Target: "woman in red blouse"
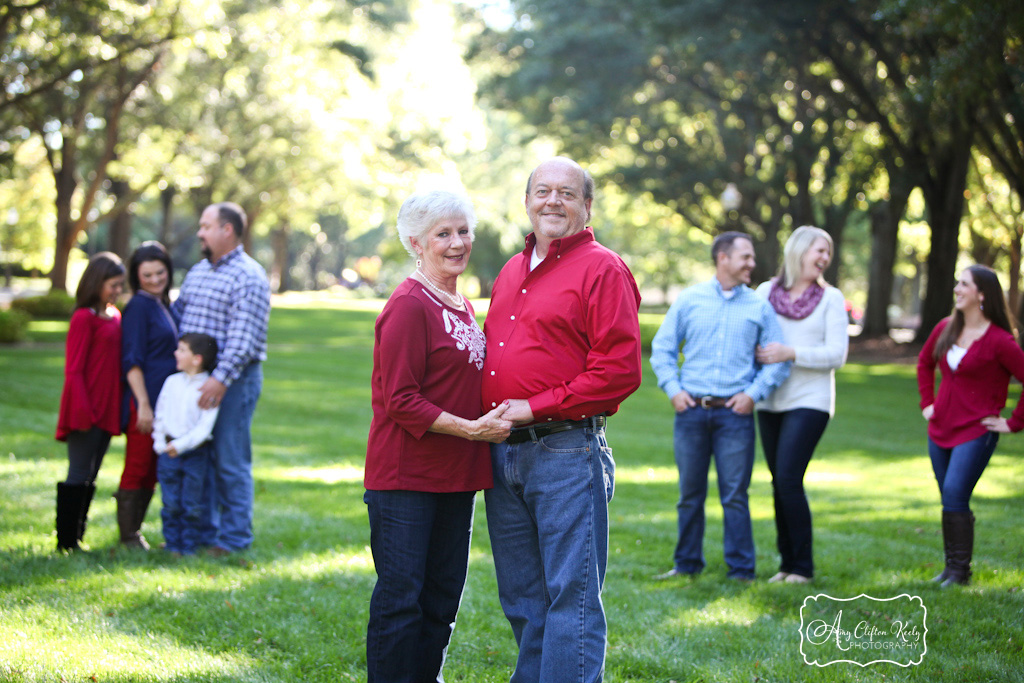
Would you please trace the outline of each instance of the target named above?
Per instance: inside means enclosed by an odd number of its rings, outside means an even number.
[[[112,436],[120,434],[121,374],[120,370],[121,316],[114,304],[122,293],[125,270],[120,258],[109,252],[101,252],[91,258],[76,290],[76,308],[71,318],[66,345],[65,378],[55,438],[67,442],[69,461],[68,480],[57,484],[56,525],[58,550],[77,550],[85,530],[88,510],[95,491],[95,480]]]
[[[1017,432],[1024,428],[1024,402],[1019,402],[1009,419],[998,416],[1006,404],[1011,376],[1024,382],[1024,354],[1016,339],[1016,334],[998,278],[991,268],[974,264],[964,271],[954,289],[956,299],[953,313],[936,326],[919,355],[917,370],[923,416],[928,422],[929,452],[941,495],[945,569],[933,579],[944,587],[969,583],[974,534],[974,516],[969,507],[970,497],[996,446],[999,433]],[[941,380],[937,398],[935,394],[935,366],[941,370]]]
[[[398,231],[404,246],[417,260],[417,268],[393,293],[376,321],[371,390],[373,415],[369,433],[364,481],[371,534],[371,548],[378,579],[371,598],[367,638],[367,681],[438,681],[466,580],[476,490],[492,487],[488,442],[500,442],[508,436],[512,424],[503,418],[505,403],[479,418],[485,341],[469,301],[457,292],[457,277],[465,270],[472,248],[475,214],[467,198],[448,192],[437,191],[410,196],[399,210]]]

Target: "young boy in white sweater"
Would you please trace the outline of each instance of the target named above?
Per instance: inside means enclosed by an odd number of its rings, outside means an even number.
[[[201,409],[198,404],[201,387],[216,364],[217,342],[212,336],[199,333],[189,333],[182,336],[175,352],[176,366],[179,371],[165,381],[156,404],[153,431],[154,448],[158,454],[157,473],[163,504],[161,513],[166,551],[177,557],[194,554],[198,543],[204,488],[212,454],[211,436],[219,408]]]

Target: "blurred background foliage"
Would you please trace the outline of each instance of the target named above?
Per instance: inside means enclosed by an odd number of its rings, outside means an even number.
[[[494,277],[529,229],[521,203],[528,172],[547,155],[569,154],[593,172],[599,186],[592,222],[602,242],[625,255],[651,305],[665,305],[678,289],[710,275],[709,241],[722,229],[740,229],[756,238],[760,281],[775,272],[786,236],[796,226],[813,223],[832,233],[838,249],[829,278],[843,289],[867,336],[885,336],[894,325],[927,331],[949,310],[954,276],[966,262],[983,262],[999,270],[1014,310],[1019,311],[1024,177],[1024,6],[1014,0],[799,0],[780,4],[743,0],[283,0],[11,0],[0,6],[0,267],[8,289],[33,274],[64,292],[89,254],[108,248],[125,256],[143,239],[158,239],[169,247],[181,272],[199,258],[193,231],[203,206],[227,198],[245,206],[253,227],[246,246],[267,267],[276,290],[348,289],[358,295],[385,295],[410,268],[392,229],[399,205],[414,190],[440,186],[464,189],[474,201],[480,220],[466,293],[486,297]]]

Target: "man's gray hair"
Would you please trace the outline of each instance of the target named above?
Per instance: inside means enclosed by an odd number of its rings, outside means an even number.
[[[400,209],[397,222],[398,235],[404,247],[415,259],[417,255],[410,239],[415,238],[421,242],[428,231],[441,221],[463,217],[468,226],[471,240],[475,238],[476,215],[470,200],[462,194],[443,190],[435,190],[413,194],[404,201]]]

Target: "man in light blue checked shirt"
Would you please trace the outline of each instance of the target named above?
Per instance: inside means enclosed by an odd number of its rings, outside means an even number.
[[[714,456],[724,520],[724,555],[730,578],[749,582],[755,578],[755,553],[747,493],[752,473],[755,446],[754,407],[789,376],[790,362],[760,366],[755,359],[756,347],[784,340],[772,306],[748,287],[755,262],[754,247],[748,235],[728,231],[715,238],[711,249],[717,272],[712,280],[685,289],[671,306],[652,344],[651,364],[661,389],[668,395],[675,410],[674,449],[680,480],[680,499],[677,506],[679,535],[672,569],[656,578],[697,575],[704,569],[703,542],[710,459]],[[684,361],[679,363],[681,345]]]
[[[252,473],[251,423],[262,388],[262,363],[266,358],[270,297],[269,285],[265,270],[242,249],[242,238],[247,224],[245,212],[235,203],[223,202],[207,207],[201,215],[198,234],[205,258],[188,272],[173,307],[181,314],[180,333],[200,332],[213,336],[221,349],[216,367],[201,388],[199,403],[202,408],[218,407],[219,411],[213,432],[213,464],[204,497],[207,504],[200,543],[209,546],[209,555],[220,556],[248,548],[253,540],[254,487]]]

